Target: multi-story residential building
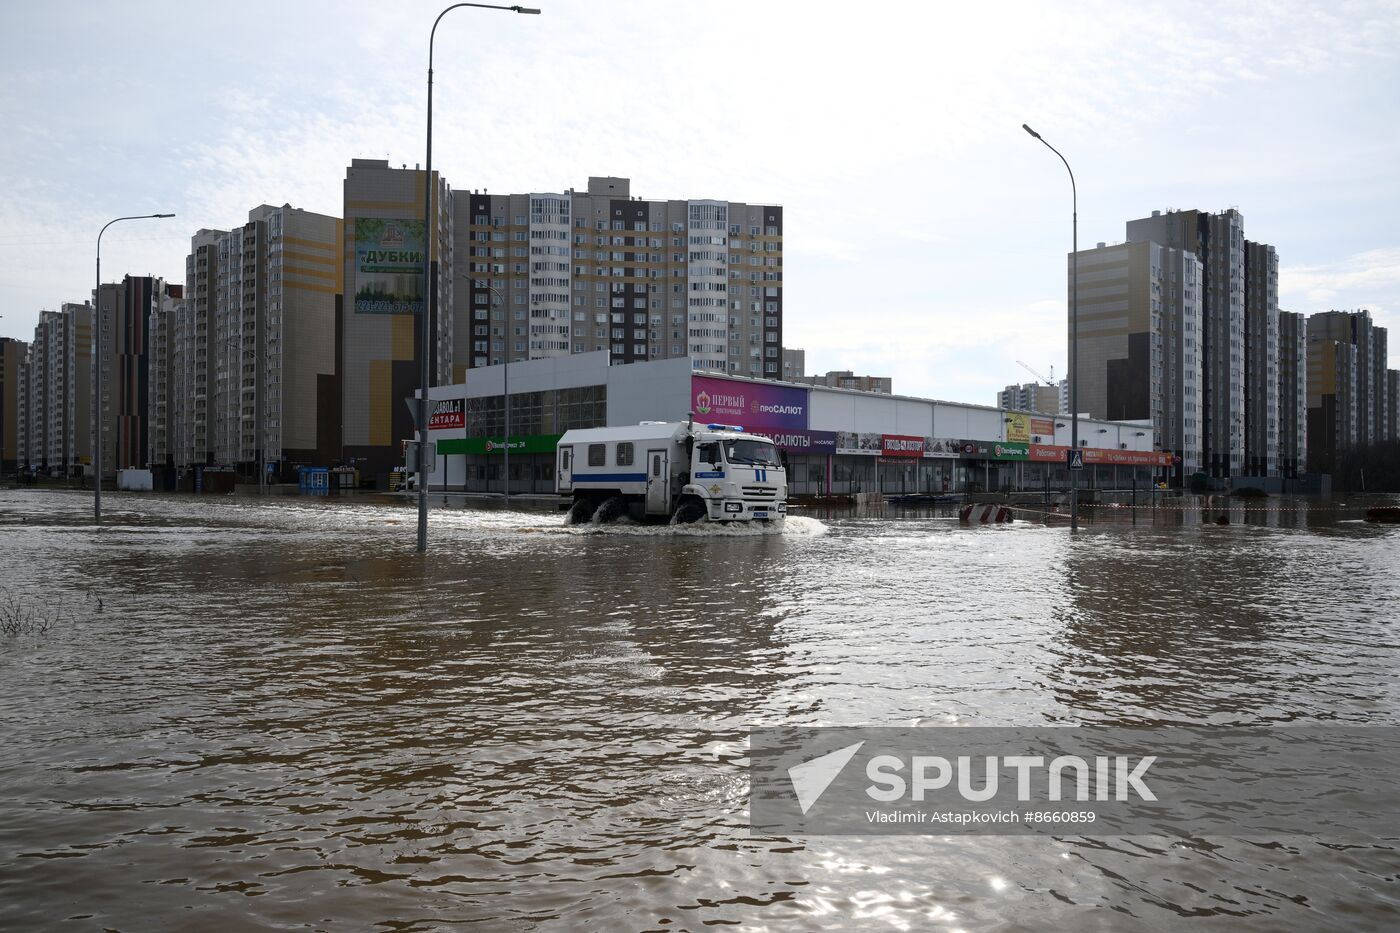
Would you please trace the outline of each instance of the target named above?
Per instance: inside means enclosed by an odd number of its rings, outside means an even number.
[[[147,324],[148,342],[149,390],[147,419],[148,431],[147,461],[153,470],[169,470],[174,468],[178,433],[177,423],[180,412],[179,400],[182,387],[181,380],[176,377],[174,332],[176,319],[182,313],[184,285],[171,283],[157,278]]]
[[[1348,448],[1379,443],[1389,436],[1391,404],[1386,328],[1375,326],[1367,310],[1322,312],[1307,317],[1308,355],[1309,450],[1316,454],[1314,469],[1330,470],[1338,453]]]
[[[25,447],[28,468],[59,476],[80,474],[91,461],[91,408],[93,319],[92,305],[65,303],[59,312],[41,311],[29,352],[26,394],[28,413]]]
[[[1245,240],[1245,339],[1244,343],[1245,413],[1245,443],[1244,476],[1279,476],[1279,397],[1278,262],[1274,246]]]
[[[340,380],[343,417],[342,455],[386,487],[391,468],[403,462],[401,442],[414,436],[414,420],[405,401],[420,389],[420,314],[430,311],[429,292],[423,281],[423,254],[426,249],[434,269],[437,319],[429,325],[429,383],[444,384],[454,377],[454,273],[453,251],[454,193],[435,172],[432,181],[435,198],[431,230],[424,231],[425,173],[420,169],[392,169],[385,160],[354,159],[344,180],[344,304]],[[499,273],[501,298],[510,293],[511,324],[523,332],[525,327],[558,326],[559,296],[568,290],[541,284],[538,297],[522,288],[531,276],[524,272],[520,287],[505,288],[505,271]],[[525,268],[530,263],[529,246],[568,245],[557,198],[532,198],[531,220],[516,226],[527,234],[510,248],[527,250],[527,256],[514,258]],[[494,254],[477,260],[505,268],[506,228],[503,220],[498,226],[482,224],[485,247]],[[491,322],[473,312],[471,320],[483,328]],[[487,312],[490,290],[483,287],[482,314]],[[541,271],[536,278],[554,280],[560,274]],[[538,340],[557,342],[557,335],[540,333]],[[495,281],[496,272],[482,273],[487,282]],[[536,254],[535,261],[547,262],[546,254]],[[488,339],[473,333],[473,342]],[[527,318],[526,309],[540,316]]]
[[[1199,354],[1201,359],[1202,469],[1216,477],[1239,475],[1244,468],[1245,278],[1245,255],[1242,214],[1233,208],[1214,215],[1195,210],[1152,212],[1152,216],[1127,222],[1127,237],[1130,242],[1149,241],[1195,254],[1201,265],[1203,276]]]
[[[1203,367],[1200,344],[1202,333],[1202,264],[1192,250],[1164,246],[1152,241],[1138,240],[1110,246],[1105,244],[1078,253],[1078,368],[1077,405],[1082,414],[1119,421],[1150,421],[1161,448],[1181,457],[1182,476],[1202,469],[1201,385]]]
[[[1400,441],[1400,370],[1388,369],[1386,374],[1388,418],[1390,427],[1390,433],[1386,439],[1390,441]]]
[[[220,240],[228,231],[201,229],[191,239],[191,251],[186,260],[184,302],[175,308],[168,349],[171,365],[167,393],[175,406],[170,428],[170,456],[177,468],[214,462],[213,400],[216,394],[214,380],[217,346],[215,336]]]
[[[1280,311],[1278,317],[1278,474],[1292,479],[1307,470],[1308,426],[1308,395],[1307,372],[1308,349],[1306,316],[1302,314]]]
[[[885,377],[855,374],[849,370],[829,371],[823,375],[801,376],[788,381],[809,385],[850,389],[883,394],[892,394],[892,377]]]
[[[148,325],[157,279],[149,276],[127,276],[119,283],[103,283],[98,296],[102,334],[102,355],[96,364],[102,367],[103,400],[92,399],[93,411],[102,413],[90,428],[94,432],[102,430],[103,472],[108,478],[121,469],[140,469],[148,466],[149,447],[148,428],[149,394]],[[97,389],[94,375],[93,393]]]
[[[1031,382],[1017,385],[1008,385],[997,394],[996,406],[1005,410],[1027,412],[1037,412],[1049,414],[1061,414],[1061,390],[1058,384],[1045,384],[1037,382]]]
[[[199,368],[198,348],[185,376],[192,387],[183,393],[194,402],[174,420],[188,422],[196,438],[203,435],[205,446],[188,449],[175,461],[179,464],[213,462],[235,466],[246,479],[296,463],[328,462],[340,456],[337,325],[341,287],[343,241],[341,219],[290,207],[262,205],[250,211],[247,224],[231,231],[203,231],[195,238],[202,241],[187,260],[189,298],[179,312],[207,355],[207,366]],[[207,340],[198,340],[200,328],[207,328]],[[202,389],[205,405],[198,405]]]
[[[783,376],[782,207],[715,200],[649,200],[631,196],[628,178],[590,177],[586,192],[493,195],[475,192],[458,195],[456,224],[459,262],[457,305],[456,378],[468,369],[516,360],[607,350],[615,364],[687,356],[695,369],[771,378]]]
[[[25,409],[28,343],[14,338],[0,337],[0,474],[15,471],[20,461],[20,445],[25,433],[22,423],[28,419],[22,415]]]
[[[781,352],[782,368],[782,373],[781,377],[783,381],[792,381],[794,377],[802,377],[805,373],[805,349],[799,348],[783,347]]]

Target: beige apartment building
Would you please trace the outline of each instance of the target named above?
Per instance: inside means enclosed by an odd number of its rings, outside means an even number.
[[[343,312],[340,388],[343,415],[342,456],[385,487],[390,469],[403,463],[402,442],[414,436],[414,419],[405,401],[420,389],[420,315],[428,309],[429,286],[436,290],[438,315],[430,327],[430,383],[443,385],[453,379],[454,350],[454,193],[436,172],[432,178],[435,193],[432,230],[424,235],[425,174],[421,169],[391,168],[385,160],[353,159],[344,182]],[[423,253],[427,249],[436,281],[427,287],[423,280]]]
[[[27,387],[28,343],[14,338],[0,337],[0,474],[12,473],[22,461],[21,443],[25,440],[27,416]]]
[[[1188,476],[1202,468],[1201,358],[1201,301],[1202,265],[1193,252],[1141,240],[1111,246],[1104,244],[1078,253],[1078,410],[1092,417],[1117,421],[1150,422],[1161,449],[1181,457],[1179,476]]]
[[[1394,406],[1390,397],[1387,328],[1375,326],[1368,310],[1331,311],[1310,315],[1307,320],[1307,379],[1309,460],[1314,470],[1328,472],[1335,466],[1337,454],[1350,448],[1375,444],[1392,438],[1391,421]]]

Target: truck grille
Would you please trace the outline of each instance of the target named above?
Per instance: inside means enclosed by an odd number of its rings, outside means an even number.
[[[742,493],[745,498],[756,499],[775,499],[777,496],[777,490],[773,488],[754,486],[743,486]]]

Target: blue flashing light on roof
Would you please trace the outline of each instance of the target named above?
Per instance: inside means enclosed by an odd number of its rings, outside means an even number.
[[[730,430],[743,433],[744,429],[742,426],[734,425],[728,425],[711,423],[706,425],[706,429],[715,431],[726,430]]]

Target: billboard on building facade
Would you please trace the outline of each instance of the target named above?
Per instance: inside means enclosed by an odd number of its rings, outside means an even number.
[[[926,458],[959,458],[961,451],[961,442],[957,439],[925,437],[924,442],[924,448],[922,456]]]
[[[465,399],[461,398],[437,400],[429,419],[429,430],[435,430],[465,428]]]
[[[1053,438],[1055,430],[1055,423],[1054,419],[1035,418],[1030,418],[1030,429],[1032,434],[1042,438],[1049,437]]]
[[[1030,443],[1031,421],[1029,415],[1018,413],[1010,413],[1004,416],[1005,430],[1005,439],[1009,442],[1025,444]]]
[[[767,432],[777,447],[790,453],[833,454],[837,449],[837,436],[835,432],[788,430]]]
[[[751,431],[791,430],[804,431],[808,426],[809,399],[807,388],[752,383],[697,375],[692,377],[692,408],[698,421],[739,425]]]
[[[925,440],[921,437],[890,435],[882,435],[882,455],[886,457],[904,457],[923,458]]]
[[[836,452],[843,454],[854,454],[880,456],[883,451],[883,434],[876,432],[837,432],[836,439]]]
[[[355,264],[354,314],[418,314],[424,310],[423,270],[425,241],[423,221],[406,219],[354,218]]]

